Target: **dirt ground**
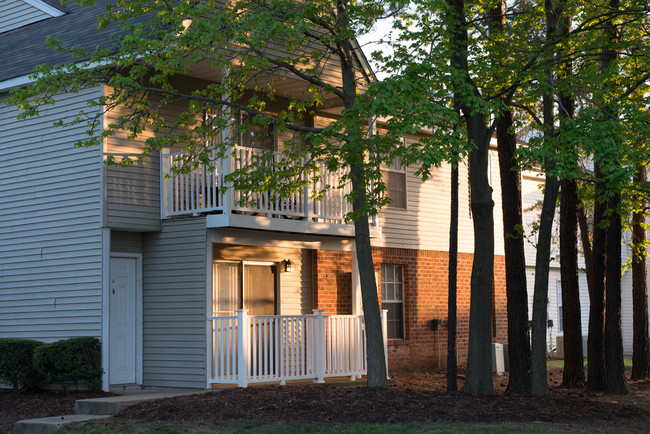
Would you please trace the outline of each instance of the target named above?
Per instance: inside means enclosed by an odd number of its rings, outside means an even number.
[[[143,420],[210,421],[252,419],[282,422],[305,421],[313,423],[334,423],[347,424],[356,422],[383,423],[446,421],[481,423],[515,422],[520,423],[552,424],[563,429],[585,429],[592,431],[650,432],[650,380],[628,381],[630,394],[625,396],[588,395],[582,390],[567,390],[560,387],[563,368],[549,368],[550,394],[540,397],[522,397],[503,395],[509,379],[505,376],[494,376],[495,396],[471,397],[461,392],[446,392],[445,372],[409,374],[393,374],[395,384],[384,391],[362,387],[332,387],[313,385],[268,386],[210,392],[142,403],[126,408],[117,416],[128,419]],[[28,418],[72,414],[76,399],[105,395],[101,392],[62,395],[41,392],[22,395],[0,391],[0,431],[10,431],[17,420]]]

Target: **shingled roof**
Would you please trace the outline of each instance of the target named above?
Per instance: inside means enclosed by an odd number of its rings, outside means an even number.
[[[56,52],[45,44],[47,37],[59,38],[65,47],[83,46],[91,50],[100,45],[107,47],[114,45],[110,36],[120,31],[119,26],[114,25],[105,30],[97,29],[98,17],[105,13],[105,5],[115,0],[98,0],[94,7],[90,8],[77,6],[74,2],[66,3],[63,7],[55,6],[66,13],[58,17],[54,17],[5,32],[0,34],[0,56],[4,63],[0,70],[0,82],[32,73],[37,65],[44,64],[55,65],[68,63],[73,60],[69,54]],[[49,0],[48,4],[53,5],[57,3]]]

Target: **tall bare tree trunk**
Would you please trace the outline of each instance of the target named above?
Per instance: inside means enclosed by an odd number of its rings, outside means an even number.
[[[550,257],[552,228],[555,215],[557,197],[560,185],[558,178],[548,175],[556,165],[552,157],[545,157],[544,168],[546,172],[545,186],[536,253],[532,324],[531,367],[531,393],[535,395],[545,395],[548,391],[546,356],[546,346],[549,267]],[[555,54],[555,43],[557,39],[558,25],[564,0],[559,0],[559,7],[550,0],[544,0],[544,6],[546,25],[546,44],[544,58],[547,65],[545,72],[547,88],[543,96],[544,147],[551,148],[549,143],[555,135],[554,103],[555,73],[552,67]]]
[[[645,219],[645,209],[633,212],[633,255],[632,264],[633,286],[633,336],[632,379],[641,379],[650,377],[650,339],[648,331],[648,306],[647,283],[647,257]],[[647,166],[638,165],[635,175],[635,184],[641,184],[647,180]],[[634,202],[639,203],[646,202],[640,197],[636,197]]]
[[[506,109],[498,116],[496,129],[500,175],[504,237],[508,331],[508,354],[510,373],[506,394],[530,394],[530,340],[528,330],[528,313],[527,290],[524,247],[524,239],[521,230],[522,226],[521,180],[515,157],[516,147],[516,138],[514,134],[514,120],[512,111]],[[491,34],[495,32],[495,39],[500,39],[505,29],[505,2],[501,0],[490,12],[490,20]],[[501,61],[499,52],[492,54],[494,65]]]
[[[474,233],[474,255],[471,278],[470,315],[467,369],[463,391],[475,395],[493,394],[491,355],[491,333],[492,295],[494,260],[494,230],[492,189],[487,178],[489,140],[486,115],[468,102],[467,89],[471,89],[473,99],[477,100],[481,98],[469,75],[467,44],[468,40],[467,25],[464,10],[464,0],[447,0],[453,15],[449,17],[451,38],[450,42],[456,49],[451,61],[452,66],[463,76],[463,89],[454,89],[454,98],[465,119],[471,151],[469,155],[469,164],[471,196],[471,205]]]
[[[605,310],[605,358],[606,376],[605,393],[619,395],[629,393],[625,381],[621,325],[621,247],[622,223],[618,208],[620,204],[620,192],[610,196],[608,207],[612,212],[609,217],[610,224],[607,229],[607,250]]]
[[[600,165],[597,161],[595,167],[595,175],[597,180],[594,191],[594,218],[592,258],[592,285],[589,289],[590,303],[588,334],[588,367],[587,390],[591,392],[603,391],[605,386],[604,339],[604,306],[605,284],[605,270],[606,262],[605,258],[606,230],[603,226],[604,214],[607,207],[604,197],[604,187]]]
[[[508,110],[501,114],[497,124],[497,137],[502,196],[502,201],[506,271],[507,316],[508,320],[508,352],[510,372],[507,393],[516,394],[530,394],[530,343],[528,331],[528,320],[527,291],[524,246],[524,240],[519,228],[523,227],[522,216],[521,191],[521,183],[520,172],[517,168],[515,159],[516,141],[513,131],[514,121],[511,110]]]
[[[609,224],[607,228],[606,247],[605,321],[605,371],[606,375],[605,394],[627,394],[628,390],[625,381],[621,324],[621,252],[622,218],[618,211],[621,201],[621,186],[614,177],[608,183],[608,200]],[[604,47],[601,52],[600,66],[602,71],[609,71],[618,57],[618,36],[616,26],[611,16],[603,23],[604,33]],[[609,169],[605,175],[609,176],[621,166],[620,154],[615,149],[620,145],[620,141],[615,132],[610,132],[613,136],[613,142],[616,146],[613,151],[609,148],[603,156]],[[618,109],[616,101],[608,101],[604,105],[605,109],[604,118],[618,119]],[[609,13],[616,12],[619,8],[619,0],[609,0]],[[594,158],[599,162],[597,154]]]
[[[458,248],[458,189],[459,175],[458,164],[454,162],[452,166],[451,175],[451,193],[450,226],[448,292],[448,323],[447,328],[448,332],[447,355],[447,391],[457,391],[457,361],[456,344],[457,322],[457,270]]]
[[[575,179],[573,177],[562,180],[561,189],[560,220],[560,264],[562,291],[564,350],[565,357],[563,375],[563,385],[568,388],[583,387],[585,383],[579,292],[577,257],[577,187]],[[561,87],[559,94],[560,139],[565,128],[570,129],[574,117],[575,107],[574,97]],[[559,19],[558,37],[565,39],[570,34],[571,19],[565,12]],[[570,81],[572,73],[572,65],[570,60],[560,62],[560,81]],[[566,153],[570,156],[575,153],[575,144],[568,138],[563,140]],[[577,170],[577,157],[573,163]]]
[[[385,388],[387,384],[387,371],[382,328],[379,306],[377,285],[375,277],[369,230],[368,213],[358,213],[363,209],[365,196],[367,192],[366,184],[362,180],[362,168],[364,153],[360,150],[350,160],[351,181],[354,193],[352,204],[356,217],[354,219],[356,254],[358,264],[361,287],[362,304],[366,334],[367,382],[367,387],[380,387]],[[354,62],[354,49],[350,39],[345,39],[340,42],[342,82],[345,109],[349,110],[356,104],[357,87]],[[349,30],[349,19],[347,13],[347,1],[337,1],[338,18],[337,27],[343,30]],[[358,124],[349,126],[349,140],[363,140],[364,133],[360,119]],[[363,149],[359,146],[355,149]]]
[[[575,180],[562,180],[560,214],[560,251],[563,317],[564,347],[564,355],[563,386],[568,388],[583,387],[585,383],[579,294],[577,256],[577,197]]]

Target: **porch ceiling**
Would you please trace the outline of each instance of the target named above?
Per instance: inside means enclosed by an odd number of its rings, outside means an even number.
[[[305,81],[287,73],[276,73],[259,76],[256,81],[248,84],[249,89],[254,90],[255,88],[264,89],[269,85],[273,87],[279,96],[288,97],[296,94],[298,98],[311,96],[308,90],[309,84]],[[192,67],[188,72],[189,76],[209,81],[221,81],[221,71],[214,68],[210,61],[204,61]],[[325,99],[322,108],[338,113],[343,108],[341,100],[337,97],[333,95],[328,95]]]

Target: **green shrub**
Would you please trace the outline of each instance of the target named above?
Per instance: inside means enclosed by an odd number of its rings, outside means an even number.
[[[25,391],[36,388],[39,379],[38,374],[33,364],[33,356],[35,349],[44,343],[33,340],[14,338],[4,338],[0,340],[0,379],[11,384],[14,390],[19,391]]]
[[[37,370],[41,373],[48,383],[57,384],[66,392],[71,385],[77,385],[80,380],[91,390],[99,389],[101,385],[101,379],[103,371],[101,367],[101,345],[99,339],[92,337],[79,337],[59,341],[40,346],[34,353],[34,364]]]

